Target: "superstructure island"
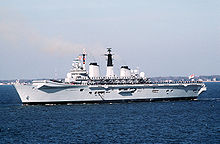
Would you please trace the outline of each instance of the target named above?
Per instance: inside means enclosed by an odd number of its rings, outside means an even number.
[[[89,64],[89,71],[86,70],[86,56],[87,56],[85,52],[81,55],[82,59],[78,56],[73,62],[71,71],[67,73],[65,80],[43,80],[33,81],[29,84],[23,84],[21,83],[13,84],[17,91],[23,104],[61,104],[84,103],[100,103],[123,102],[130,102],[145,101],[168,100],[189,100],[196,99],[202,92],[206,91],[206,87],[204,83],[200,81],[183,81],[161,82],[152,82],[149,78],[145,77],[145,73],[141,72],[140,74],[138,70],[131,70],[127,65],[121,66],[120,71],[120,76],[116,76],[114,73],[113,61],[111,48],[107,48],[107,52],[105,55],[107,58],[107,65],[106,76],[102,77],[100,75],[100,68],[96,61]]]

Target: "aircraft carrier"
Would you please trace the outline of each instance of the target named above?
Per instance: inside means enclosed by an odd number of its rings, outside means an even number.
[[[23,104],[61,104],[84,103],[108,103],[115,102],[144,101],[167,100],[189,100],[196,99],[202,92],[206,91],[206,87],[204,83],[200,81],[182,81],[160,82],[154,82],[150,81],[150,79],[146,77],[144,72],[139,72],[139,70],[132,70],[126,65],[121,66],[120,71],[120,75],[116,76],[114,72],[112,53],[111,48],[107,48],[107,52],[105,55],[107,58],[107,68],[105,76],[100,76],[100,68],[96,61],[89,64],[89,71],[86,70],[86,59],[87,55],[85,51],[78,57],[73,61],[72,67],[71,71],[67,73],[65,80],[42,80],[34,81],[30,84],[18,83],[14,85],[18,93]]]

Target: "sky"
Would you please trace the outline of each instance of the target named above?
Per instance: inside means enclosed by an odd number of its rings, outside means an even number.
[[[104,75],[106,70],[106,60],[104,56],[107,47],[111,47],[114,54],[114,69],[116,74],[119,75],[119,70],[121,65],[127,65],[133,69],[139,68],[140,71],[144,71],[147,77],[164,76],[189,76],[190,74],[201,75],[213,75],[220,74],[220,0],[116,0],[30,0],[0,0],[0,80],[21,79],[60,78],[65,78],[67,72],[70,70],[73,59],[86,48],[88,62],[97,62],[101,67],[102,74]]]

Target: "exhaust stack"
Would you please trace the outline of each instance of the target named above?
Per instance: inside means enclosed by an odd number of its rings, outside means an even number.
[[[131,77],[131,71],[129,67],[127,66],[121,66],[120,72],[120,76],[121,78],[126,77]]]
[[[89,76],[90,78],[97,77],[95,78],[100,77],[99,65],[96,63],[90,63],[89,66]]]

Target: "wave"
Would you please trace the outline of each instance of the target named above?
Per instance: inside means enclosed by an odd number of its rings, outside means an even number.
[[[220,101],[220,98],[199,98],[198,101]]]

